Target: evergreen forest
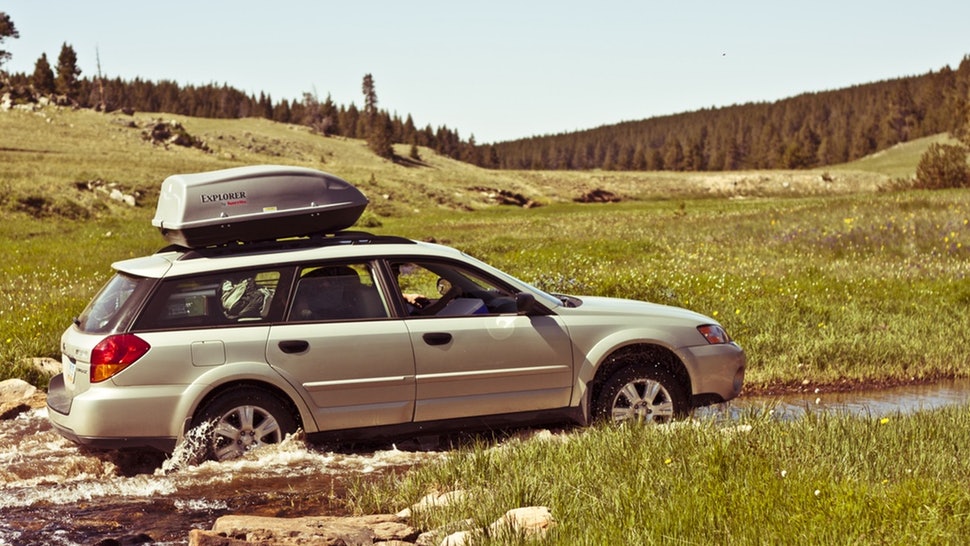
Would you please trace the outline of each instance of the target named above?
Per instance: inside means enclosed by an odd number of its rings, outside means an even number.
[[[808,93],[780,100],[719,107],[603,126],[587,130],[478,145],[473,135],[463,140],[456,129],[445,126],[419,128],[410,115],[403,117],[378,108],[376,89],[371,73],[364,77],[365,108],[335,104],[329,95],[323,100],[308,92],[299,100],[278,100],[260,92],[258,97],[223,84],[181,85],[175,82],[101,77],[99,68],[97,77],[82,77],[73,48],[65,43],[57,60],[56,73],[44,53],[36,62],[34,74],[0,74],[0,93],[8,93],[14,102],[36,100],[38,96],[54,96],[58,102],[105,111],[122,110],[166,113],[209,118],[261,117],[279,122],[307,125],[321,135],[366,139],[378,155],[393,158],[391,143],[411,145],[411,159],[419,159],[418,147],[428,147],[440,154],[485,168],[534,170],[719,171],[762,169],[804,169],[844,163],[913,139],[943,133],[959,133],[970,121],[970,55],[965,55],[955,70],[948,66],[926,74],[858,85],[843,89]],[[6,37],[16,37],[16,30],[7,17]]]
[[[753,103],[708,109],[605,126],[585,131],[528,138],[495,144],[489,160],[480,164],[503,169],[583,170],[588,169],[624,170],[721,171],[756,169],[797,169],[818,167],[851,161],[903,142],[930,135],[958,131],[968,120],[968,99],[970,95],[970,56],[964,56],[956,71],[948,67],[922,75],[860,85],[838,90],[808,93],[770,103]]]

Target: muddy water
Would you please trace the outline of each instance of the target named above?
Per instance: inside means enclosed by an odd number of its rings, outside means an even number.
[[[186,544],[189,528],[209,528],[218,516],[231,513],[277,516],[340,515],[345,509],[341,501],[348,481],[375,478],[442,457],[444,452],[423,450],[417,445],[387,445],[378,449],[334,451],[293,440],[252,453],[244,459],[227,463],[185,464],[179,452],[168,458],[152,453],[87,452],[58,436],[48,425],[45,410],[35,410],[8,421],[0,421],[0,545],[86,545],[112,539],[128,544],[151,539],[155,544]],[[788,395],[783,397],[744,398],[725,405],[699,411],[696,416],[733,419],[746,412],[770,411],[776,419],[793,419],[813,411],[840,411],[877,416],[923,410],[970,402],[970,380],[862,393]]]
[[[712,416],[733,419],[752,411],[768,411],[776,419],[791,419],[800,417],[809,412],[841,412],[878,417],[899,413],[904,414],[947,406],[967,403],[970,399],[970,380],[963,379],[937,383],[898,387],[886,390],[833,393],[805,393],[776,396],[744,397],[723,405],[698,410],[697,416]]]

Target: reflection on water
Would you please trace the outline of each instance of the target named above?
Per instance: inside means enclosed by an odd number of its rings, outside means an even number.
[[[794,419],[802,416],[807,412],[843,412],[851,414],[878,417],[897,414],[906,414],[970,402],[970,380],[963,379],[930,384],[905,386],[875,391],[824,393],[805,393],[743,398],[724,404],[698,410],[696,416],[734,419],[754,411],[771,411],[773,417],[780,419]]]
[[[365,479],[389,472],[400,472],[415,465],[442,457],[442,453],[388,446],[374,451],[331,451],[292,439],[250,454],[238,461],[189,465],[175,456],[169,459],[152,452],[90,452],[79,448],[50,430],[45,410],[34,410],[0,424],[0,546],[45,544],[70,545],[93,544],[103,539],[145,535],[158,544],[186,544],[190,528],[210,528],[217,517],[232,513],[272,516],[339,515],[346,509],[341,501],[349,480]],[[970,382],[966,380],[869,392],[812,394],[744,398],[719,406],[698,410],[695,416],[729,420],[754,412],[780,419],[796,419],[807,412],[834,411],[873,416],[909,413],[969,402]]]

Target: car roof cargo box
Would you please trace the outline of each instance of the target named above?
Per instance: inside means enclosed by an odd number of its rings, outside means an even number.
[[[196,248],[240,241],[245,242],[277,239],[298,236],[335,233],[351,226],[358,220],[368,203],[367,198],[353,185],[335,176],[313,169],[298,167],[265,165],[241,167],[201,173],[171,175],[163,181],[155,216],[152,221],[169,243],[185,247]]]

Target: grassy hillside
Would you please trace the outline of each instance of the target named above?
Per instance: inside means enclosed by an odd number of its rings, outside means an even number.
[[[143,137],[156,117],[53,109],[36,112],[0,112],[0,286],[0,379],[19,375],[41,382],[23,363],[30,356],[58,356],[58,336],[111,273],[111,262],[152,252],[165,243],[150,224],[159,185],[168,175],[263,163],[299,165],[327,170],[358,185],[373,201],[361,223],[367,230],[444,241],[550,291],[643,299],[692,308],[720,320],[749,352],[749,391],[779,388],[844,388],[862,383],[891,383],[966,375],[968,360],[960,333],[970,318],[970,196],[966,191],[890,192],[893,179],[911,177],[919,156],[931,140],[916,141],[861,161],[824,170],[711,173],[546,172],[488,171],[443,158],[423,148],[421,161],[380,161],[361,141],[315,136],[304,128],[257,120],[215,120],[169,117],[205,148],[154,144]],[[500,190],[534,200],[543,206],[528,209],[496,205],[491,196]],[[577,204],[572,200],[593,189],[610,191],[624,199],[620,204]],[[134,208],[109,198],[108,193],[87,188],[113,187],[138,198]]]
[[[67,200],[93,212],[104,210],[88,195],[75,187],[78,182],[102,181],[142,195],[139,202],[150,209],[161,181],[169,174],[204,171],[243,165],[276,163],[306,166],[331,172],[359,186],[372,199],[371,212],[394,216],[435,208],[474,210],[493,204],[486,193],[471,188],[487,188],[521,194],[542,203],[569,201],[593,189],[604,189],[629,199],[646,199],[711,196],[828,194],[875,190],[890,177],[904,176],[915,171],[915,160],[926,144],[918,142],[881,154],[880,158],[901,158],[897,161],[875,158],[824,171],[789,171],[709,173],[673,173],[489,171],[441,157],[426,149],[420,149],[421,161],[386,162],[370,153],[362,141],[339,138],[324,138],[310,133],[306,127],[276,123],[261,119],[218,120],[140,113],[130,116],[49,107],[38,112],[12,111],[0,114],[0,207],[7,211],[17,209],[16,202],[37,198],[50,201],[51,213],[85,215],[83,210],[63,204]],[[208,151],[193,147],[154,144],[145,138],[153,123],[176,121],[192,137],[204,143]],[[400,145],[398,155],[407,157],[409,149]]]
[[[151,208],[161,181],[170,174],[202,171],[254,164],[288,164],[323,169],[348,179],[366,192],[373,201],[372,210],[380,214],[402,214],[419,207],[475,208],[489,203],[480,193],[467,191],[467,187],[499,185],[514,192],[534,193],[517,180],[438,157],[426,149],[422,161],[397,164],[373,156],[362,141],[315,136],[305,127],[275,123],[260,119],[216,120],[142,114],[127,116],[120,114],[103,115],[88,110],[48,109],[38,112],[11,111],[0,115],[0,177],[6,208],[19,199],[40,196],[55,200],[70,199],[90,207],[88,196],[75,191],[75,183],[96,180],[120,185],[125,191],[142,193],[141,203]],[[144,137],[156,121],[177,122],[192,137],[204,143],[208,151],[193,147],[153,144]]]
[[[922,155],[932,143],[943,143],[954,144],[958,142],[945,134],[928,137],[897,145],[887,150],[881,151],[844,165],[833,167],[833,171],[840,172],[847,171],[863,171],[886,175],[896,178],[911,178],[915,173],[915,169]]]

